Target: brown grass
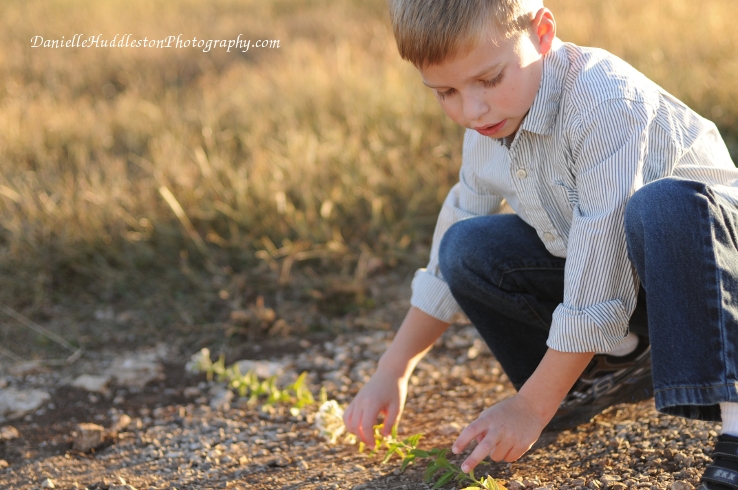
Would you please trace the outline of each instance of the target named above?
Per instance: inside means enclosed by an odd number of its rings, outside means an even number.
[[[441,201],[457,176],[462,130],[446,119],[414,70],[396,56],[383,1],[237,0],[153,2],[134,0],[124,2],[17,0],[0,4],[0,242],[1,300],[30,309],[57,293],[73,294],[84,289],[107,303],[160,277],[167,271],[179,271],[183,258],[208,266],[251,267],[257,250],[264,259],[349,258],[354,264],[360,255],[422,264],[425,252],[409,244],[427,245]],[[546,3],[557,16],[561,39],[607,48],[627,60],[706,116],[716,121],[738,155],[738,39],[731,23],[738,13],[736,0],[652,0],[559,0]],[[30,37],[69,38],[76,33],[157,37],[180,34],[208,38],[280,39],[281,49],[238,53],[132,49],[30,49]]]

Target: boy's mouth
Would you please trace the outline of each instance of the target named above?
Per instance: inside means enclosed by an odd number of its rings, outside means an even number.
[[[492,125],[481,127],[475,127],[474,129],[479,133],[485,136],[492,136],[497,133],[501,131],[504,127],[507,121],[506,119],[498,123]]]

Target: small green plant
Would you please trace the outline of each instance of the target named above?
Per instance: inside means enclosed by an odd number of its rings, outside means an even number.
[[[304,372],[291,384],[282,389],[277,386],[277,375],[261,381],[253,370],[241,375],[237,363],[227,368],[223,355],[215,362],[211,362],[209,349],[204,348],[193,356],[185,369],[194,373],[204,372],[209,381],[215,379],[219,382],[225,383],[242,397],[249,397],[248,403],[254,405],[265,398],[260,410],[268,411],[276,404],[291,404],[290,413],[296,417],[304,409],[315,405],[316,401],[312,393],[305,383],[308,373]],[[402,439],[398,438],[397,425],[393,426],[389,436],[382,436],[383,423],[373,426],[375,445],[369,456],[385,451],[381,464],[389,462],[395,454],[401,459],[401,471],[405,471],[409,465],[420,459],[430,459],[424,475],[425,481],[429,483],[438,477],[432,488],[437,489],[452,480],[470,483],[463,490],[481,489],[492,490],[503,490],[494,478],[488,476],[477,479],[472,470],[467,474],[447,459],[448,449],[435,448],[428,450],[418,448],[418,444],[423,437],[421,433]],[[326,388],[322,387],[320,393],[320,404],[315,416],[315,424],[321,435],[331,443],[336,443],[338,439],[346,430],[343,420],[344,409],[337,401],[328,398]],[[352,444],[356,442],[356,437],[348,433],[344,440]],[[359,452],[365,452],[365,443],[359,442]]]
[[[205,348],[193,356],[185,368],[189,371],[195,373],[204,372],[209,382],[214,378],[219,382],[226,383],[229,388],[234,390],[241,397],[249,397],[248,403],[255,406],[260,400],[267,398],[261,406],[261,411],[268,411],[276,404],[291,404],[290,413],[294,416],[298,416],[303,409],[315,403],[315,399],[305,383],[308,372],[301,373],[296,381],[282,389],[277,386],[277,376],[273,376],[261,381],[253,369],[242,375],[237,363],[229,367],[225,367],[225,358],[221,355],[216,363],[211,361],[209,349]]]
[[[448,449],[441,449],[435,448],[428,450],[417,448],[418,444],[423,435],[419,433],[404,439],[400,440],[397,433],[397,425],[393,426],[390,436],[383,436],[381,432],[384,424],[374,425],[375,448],[368,454],[373,455],[385,447],[386,451],[382,463],[387,463],[395,453],[402,459],[401,470],[402,472],[417,459],[431,459],[424,475],[425,482],[429,483],[434,479],[439,470],[445,470],[434,484],[433,489],[437,489],[452,480],[471,483],[462,490],[480,489],[495,490],[503,489],[491,476],[476,478],[473,470],[468,473],[464,473],[459,466],[452,464],[447,458]],[[363,452],[365,445],[360,442],[359,451]]]

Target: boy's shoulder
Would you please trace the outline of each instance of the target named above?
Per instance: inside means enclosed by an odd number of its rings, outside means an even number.
[[[608,100],[620,99],[657,107],[664,92],[659,86],[631,65],[617,56],[603,49],[590,47],[585,47],[570,43],[561,42],[550,52],[551,56],[544,57],[544,78],[541,84],[548,83],[557,84],[561,94],[561,102],[580,112],[589,112]]]

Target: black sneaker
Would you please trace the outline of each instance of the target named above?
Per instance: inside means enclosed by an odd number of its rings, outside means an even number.
[[[725,490],[738,489],[738,437],[723,434],[718,436],[715,447],[711,454],[713,460],[712,464],[708,465],[704,472],[699,486],[697,490]]]
[[[653,397],[653,388],[650,351],[650,344],[647,338],[639,336],[639,344],[633,352],[625,356],[619,357],[602,354],[596,354],[561,404],[551,422],[547,425],[546,430],[560,430],[569,429],[588,422],[595,416],[611,406],[621,403],[634,403]]]

